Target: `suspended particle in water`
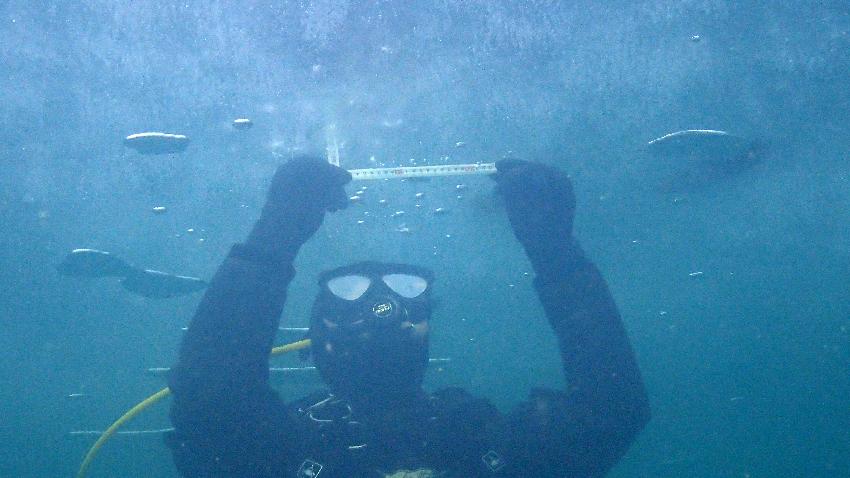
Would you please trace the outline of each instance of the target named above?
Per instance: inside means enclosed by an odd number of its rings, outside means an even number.
[[[155,214],[159,215],[163,214],[167,212],[167,208],[164,206],[156,206],[152,208],[152,212]]]
[[[419,192],[415,194],[415,198],[418,199],[419,199],[423,198],[425,194],[423,192]]]

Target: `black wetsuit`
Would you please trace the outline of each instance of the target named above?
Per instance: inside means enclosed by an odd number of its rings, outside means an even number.
[[[534,285],[558,342],[569,391],[538,389],[508,414],[501,414],[489,402],[455,388],[411,397],[389,416],[375,421],[342,403],[334,403],[323,393],[287,405],[269,385],[269,353],[278,328],[288,285],[294,274],[292,259],[300,244],[248,244],[235,246],[214,277],[188,329],[170,384],[174,397],[171,418],[176,430],[167,438],[180,474],[187,477],[306,477],[329,478],[380,477],[397,470],[427,468],[447,477],[581,477],[602,476],[620,459],[649,418],[649,408],[637,364],[613,299],[598,269],[580,254],[565,262],[562,257],[531,257],[537,273]],[[287,251],[269,257],[268,251]]]

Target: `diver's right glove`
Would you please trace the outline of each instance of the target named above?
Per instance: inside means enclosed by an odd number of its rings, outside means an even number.
[[[504,198],[509,219],[516,237],[523,246],[540,282],[547,283],[561,280],[584,260],[584,254],[572,235],[575,206],[575,197],[569,177],[557,168],[543,164],[513,159],[496,161],[497,174],[493,177],[497,183],[497,192]]]
[[[291,261],[299,249],[319,228],[327,211],[333,211],[347,207],[348,199],[343,186],[352,180],[349,172],[318,157],[297,157],[278,167],[270,186],[265,204],[260,217],[250,234],[245,244],[251,248],[279,261]]]

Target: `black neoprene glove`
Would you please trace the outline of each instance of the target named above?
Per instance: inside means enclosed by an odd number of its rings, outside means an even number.
[[[250,234],[246,244],[282,261],[292,260],[300,247],[318,230],[327,211],[333,211],[347,207],[348,199],[343,186],[352,180],[350,173],[318,157],[297,157],[278,167],[272,180],[260,218]]]
[[[575,197],[571,182],[567,175],[558,169],[548,165],[513,159],[496,161],[497,174],[493,176],[497,184],[496,190],[504,198],[509,219],[516,237],[523,246],[540,282],[547,283],[561,280],[583,260],[584,254],[572,236],[575,205]]]

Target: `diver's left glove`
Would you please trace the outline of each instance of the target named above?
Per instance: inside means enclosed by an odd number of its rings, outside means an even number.
[[[508,217],[516,237],[523,246],[540,282],[547,283],[562,280],[584,260],[584,253],[572,235],[575,206],[575,197],[569,177],[559,169],[543,164],[513,159],[496,161],[497,174],[493,177],[497,183],[496,191],[504,198]]]
[[[278,167],[270,186],[265,204],[260,217],[250,234],[245,244],[280,262],[292,261],[299,248],[319,229],[327,212],[346,208],[349,201],[343,186],[352,180],[349,172],[317,157],[297,157]]]

